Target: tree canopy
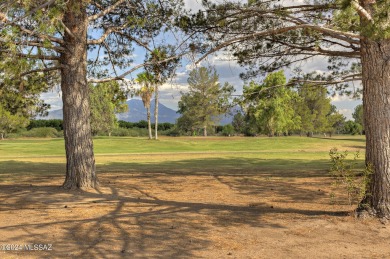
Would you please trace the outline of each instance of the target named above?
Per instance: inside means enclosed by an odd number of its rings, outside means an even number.
[[[127,104],[125,103],[127,99],[127,95],[125,91],[121,89],[118,83],[114,81],[112,82],[108,82],[96,84],[90,84],[90,95],[89,95],[91,107],[91,113],[90,117],[92,134],[96,135],[99,133],[104,133],[110,135],[113,129],[117,127],[117,119],[115,114],[125,112],[128,110]]]
[[[362,126],[362,131],[364,131],[364,119],[363,108],[363,104],[361,104],[356,106],[352,115],[352,116],[354,120],[356,124],[357,123]]]
[[[199,67],[192,70],[187,81],[189,86],[188,92],[182,94],[181,100],[179,102],[179,112],[182,116],[178,121],[179,127],[184,124],[187,129],[189,128],[193,130],[202,127],[204,136],[207,136],[207,128],[216,124],[219,119],[219,116],[227,111],[230,97],[234,87],[226,83],[222,86],[219,82],[219,78],[214,68]]]
[[[156,90],[154,86],[156,82],[155,81],[155,77],[150,73],[146,71],[145,72],[138,74],[136,79],[137,83],[141,86],[136,93],[136,94],[140,96],[147,111],[147,119],[148,125],[149,139],[152,139],[151,120],[150,108],[151,104],[151,99],[154,92]]]
[[[96,174],[90,124],[90,111],[88,83],[101,83],[116,80],[123,80],[134,71],[149,64],[157,64],[177,59],[185,49],[185,44],[180,44],[171,52],[173,56],[166,56],[166,59],[132,66],[133,57],[132,52],[135,45],[150,53],[158,46],[164,46],[166,42],[158,41],[157,36],[164,32],[173,32],[174,18],[181,14],[182,1],[165,0],[129,1],[121,0],[97,1],[59,0],[49,0],[47,1],[4,1],[0,3],[0,58],[1,68],[5,68],[0,75],[0,82],[24,81],[31,76],[40,76],[46,83],[50,80],[59,80],[62,93],[64,116],[64,132],[67,163],[66,177],[63,186],[67,188],[93,188],[97,186],[98,182]]]
[[[338,0],[320,1],[311,0],[303,2],[283,2],[276,0],[251,0],[247,2],[226,1],[220,4],[203,1],[206,9],[190,17],[183,17],[180,21],[181,26],[190,33],[201,33],[204,39],[203,54],[200,60],[210,54],[223,49],[230,51],[240,64],[247,66],[248,70],[242,77],[246,79],[256,76],[260,73],[275,71],[283,67],[297,67],[297,72],[303,61],[312,61],[319,57],[328,57],[329,63],[328,70],[311,79],[299,73],[295,76],[295,83],[303,81],[317,85],[334,85],[336,90],[346,89],[345,83],[361,80],[363,87],[363,97],[366,140],[366,164],[372,167],[371,183],[364,198],[359,206],[358,215],[362,216],[373,215],[384,218],[390,219],[390,166],[390,152],[388,148],[390,139],[386,137],[390,131],[390,107],[387,101],[390,97],[390,67],[387,53],[390,53],[390,20],[389,15],[390,1],[354,0],[342,1]]]
[[[262,84],[259,85],[253,82],[246,86],[244,86],[244,91],[242,103],[249,116],[253,116],[260,129],[260,132],[271,136],[283,134],[287,134],[290,131],[298,128],[300,123],[300,117],[296,116],[293,105],[293,100],[297,97],[296,93],[286,86],[286,78],[283,71],[279,71],[274,73],[270,73],[264,80]]]

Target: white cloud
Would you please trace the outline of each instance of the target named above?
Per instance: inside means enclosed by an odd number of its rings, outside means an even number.
[[[194,12],[196,12],[202,9],[203,9],[201,2],[203,1],[200,0],[186,0],[184,1],[185,5],[185,8]]]
[[[354,110],[352,109],[339,109],[339,111],[338,109],[339,113],[345,116],[347,120],[352,120],[352,114]]]
[[[331,101],[335,103],[336,102],[350,101],[351,99],[352,98],[346,95],[343,95],[337,94],[331,97]]]
[[[356,106],[362,103],[362,101],[358,99],[354,99],[350,97],[349,96],[336,94],[334,97],[331,97],[331,103],[336,106],[339,112],[344,115],[347,119],[348,120],[352,120],[352,113],[353,113]]]
[[[55,110],[63,108],[62,107],[62,92],[59,90],[54,90],[49,92],[43,93],[40,95],[41,99],[45,101],[48,105],[49,103],[51,107],[51,110]]]

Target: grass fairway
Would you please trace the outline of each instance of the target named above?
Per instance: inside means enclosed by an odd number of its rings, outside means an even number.
[[[357,221],[349,213],[354,209],[347,202],[345,193],[340,189],[335,190],[339,204],[330,204],[331,179],[328,175],[330,149],[335,147],[342,151],[361,151],[360,160],[363,164],[365,141],[363,137],[344,136],[331,138],[286,137],[272,138],[211,137],[207,138],[173,138],[163,137],[158,141],[151,141],[141,138],[95,138],[94,142],[97,168],[101,185],[100,189],[87,191],[65,190],[59,187],[64,179],[65,167],[64,142],[60,139],[21,139],[0,141],[0,234],[3,244],[52,244],[52,251],[0,250],[0,258],[250,258],[390,258],[390,229],[375,220]]]
[[[248,138],[236,137],[226,138],[220,137],[198,138],[175,138],[163,137],[157,141],[152,141],[142,138],[94,138],[94,146],[98,172],[126,171],[130,172],[146,169],[152,172],[155,168],[170,171],[186,171],[199,168],[207,169],[216,168],[216,171],[241,169],[256,170],[260,168],[269,170],[270,175],[275,170],[300,171],[325,170],[329,168],[329,158],[328,153],[331,148],[336,147],[340,150],[359,151],[364,152],[364,137],[343,136],[331,138],[286,137],[270,138],[266,137],[258,138]],[[0,181],[12,180],[19,174],[37,174],[41,176],[45,174],[63,174],[65,169],[64,143],[62,139],[19,139],[0,141]]]

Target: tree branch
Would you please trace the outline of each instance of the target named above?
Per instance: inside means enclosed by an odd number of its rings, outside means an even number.
[[[351,3],[352,7],[356,10],[361,17],[363,17],[372,23],[374,22],[372,16],[359,4],[357,0],[352,0]]]
[[[116,7],[125,2],[125,0],[118,0],[116,3],[110,6],[101,12],[97,14],[93,15],[89,17],[88,16],[88,21],[93,21],[109,13],[116,8]]]
[[[19,30],[28,35],[42,39],[47,39],[53,42],[55,42],[62,45],[64,44],[64,41],[62,39],[48,35],[39,33],[34,31],[29,30],[18,24],[16,22],[10,21],[8,19],[4,13],[0,12],[0,21],[4,22],[6,26],[7,25],[17,27]]]
[[[20,77],[21,77],[34,73],[42,72],[46,72],[58,70],[62,69],[62,67],[60,66],[54,66],[56,67],[51,67],[47,68],[37,69],[28,71],[21,74],[20,73]]]
[[[271,30],[267,30],[240,37],[237,37],[233,39],[226,41],[210,50],[199,59],[196,63],[197,64],[209,55],[230,45],[250,39],[258,37],[274,35],[281,34],[290,31],[294,30],[307,28],[308,29],[312,29],[323,33],[329,35],[333,36],[336,38],[341,38],[345,41],[345,37],[358,39],[363,38],[356,34],[345,32],[338,31],[331,29],[309,24],[301,24],[303,25],[298,25],[285,27]]]
[[[276,42],[283,45],[296,49],[297,49],[314,52],[322,54],[328,56],[334,56],[353,57],[357,58],[360,56],[360,52],[358,51],[338,51],[334,50],[324,49],[319,46],[301,46],[293,44],[287,43],[288,42],[274,41]]]
[[[172,60],[177,59],[185,55],[191,53],[189,52],[185,52],[178,55],[167,58],[158,62],[148,62],[138,65],[127,71],[118,76],[109,78],[97,79],[88,79],[88,82],[91,83],[100,83],[118,80],[124,80],[126,76],[139,69],[140,68],[150,65],[154,65],[167,62]]]
[[[355,73],[357,74],[352,74],[341,77],[339,80],[325,81],[327,80],[309,80],[295,79],[291,80],[291,84],[298,83],[312,83],[318,85],[331,85],[349,82],[356,81],[361,81],[362,79],[362,74],[360,73]]]
[[[39,10],[44,8],[54,3],[57,0],[51,0],[38,6],[33,9],[23,16],[18,18],[19,19],[17,19],[12,22],[17,22],[31,15]],[[0,16],[1,18],[1,14]]]
[[[103,43],[106,38],[114,31],[114,27],[111,27],[107,29],[102,36],[98,39],[92,40],[88,40],[87,43],[89,45],[95,45]]]
[[[38,55],[30,54],[18,53],[14,53],[7,51],[1,51],[0,49],[0,52],[11,54],[12,54],[18,57],[25,58],[33,59],[48,60],[60,60],[60,57],[56,56]]]
[[[38,41],[27,41],[25,42],[15,42],[14,44],[18,46],[28,46],[44,48],[52,50],[59,52],[64,52],[65,50],[65,48],[58,46],[45,46],[42,42]],[[5,42],[3,43],[7,42],[2,39],[0,39],[0,42]]]

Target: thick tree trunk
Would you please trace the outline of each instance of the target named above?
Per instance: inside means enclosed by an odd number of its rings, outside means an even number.
[[[159,97],[158,86],[156,83],[155,90],[155,109],[154,113],[155,121],[155,138],[157,141],[158,137],[158,101]]]
[[[366,139],[366,164],[372,166],[373,170],[371,181],[367,195],[360,205],[360,209],[378,217],[390,219],[390,62],[390,40],[374,41],[366,39],[362,41],[361,55],[363,79],[363,99]]]
[[[203,129],[203,133],[204,137],[207,137],[207,126],[204,126]]]
[[[146,108],[147,110],[147,117],[148,125],[149,139],[152,139],[152,134],[151,123],[151,119],[150,106]]]
[[[85,11],[86,7],[82,3],[83,1],[72,0],[68,2],[68,9],[64,16],[63,21],[72,34],[65,33],[64,39],[66,52],[61,55],[61,62],[63,67],[61,73],[61,84],[63,104],[64,134],[67,164],[66,167],[66,178],[63,187],[67,189],[82,188],[95,188],[97,185],[97,179],[95,169],[95,161],[94,157],[90,123],[89,90],[87,83],[87,67],[87,16]]]

